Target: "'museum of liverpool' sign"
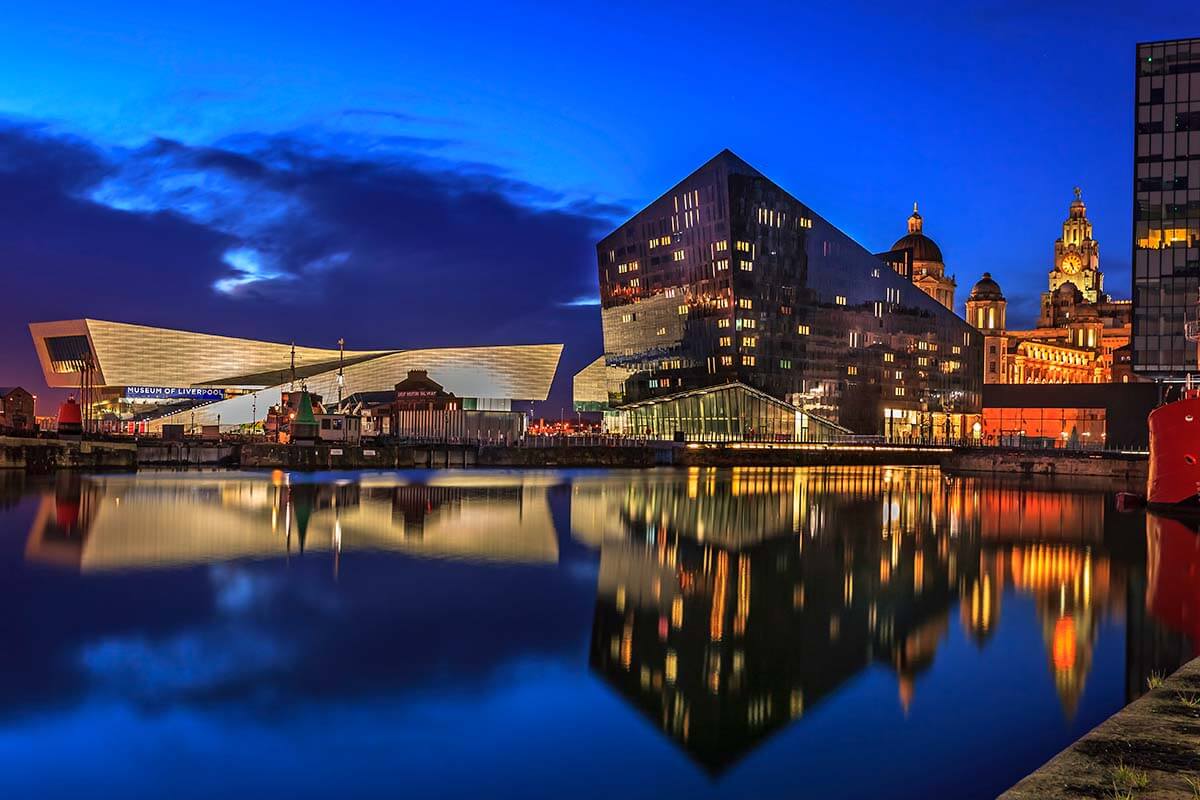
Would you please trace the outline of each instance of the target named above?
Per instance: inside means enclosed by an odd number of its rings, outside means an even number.
[[[222,400],[225,396],[224,390],[220,388],[206,387],[161,387],[132,386],[125,388],[125,399],[167,400]]]

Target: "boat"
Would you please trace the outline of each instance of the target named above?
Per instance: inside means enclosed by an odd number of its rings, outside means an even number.
[[[1147,504],[1150,509],[1173,511],[1200,511],[1200,388],[1195,387],[1189,373],[1179,398],[1166,402],[1153,410],[1148,417],[1149,431],[1149,465],[1147,488]],[[1185,321],[1185,336],[1190,341],[1200,341],[1200,320]]]

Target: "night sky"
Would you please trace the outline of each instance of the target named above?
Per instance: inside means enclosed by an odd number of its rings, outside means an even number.
[[[85,316],[324,346],[344,336],[350,348],[560,342],[568,345],[550,406],[569,405],[570,375],[601,352],[594,241],[727,146],[869,249],[884,250],[902,234],[914,199],[959,282],[957,311],[980,272],[993,272],[1010,300],[1010,325],[1031,325],[1074,185],[1083,187],[1111,294],[1129,296],[1133,60],[1136,41],[1200,35],[1196,1],[1129,3],[837,4],[755,3],[464,3],[416,8],[397,3],[0,3],[0,383],[45,389],[26,326],[31,321]]]

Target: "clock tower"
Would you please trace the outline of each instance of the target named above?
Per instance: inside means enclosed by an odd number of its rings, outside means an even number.
[[[1092,237],[1092,225],[1088,219],[1080,187],[1075,187],[1073,201],[1070,206],[1068,218],[1063,224],[1062,236],[1055,241],[1054,258],[1054,267],[1049,274],[1049,291],[1052,295],[1061,287],[1069,283],[1079,290],[1083,300],[1089,304],[1104,301],[1103,276],[1099,268],[1099,245]]]

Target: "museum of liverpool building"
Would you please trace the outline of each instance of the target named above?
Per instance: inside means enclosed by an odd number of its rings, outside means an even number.
[[[156,433],[164,423],[194,428],[212,424],[227,429],[261,423],[293,383],[331,402],[343,397],[370,392],[390,392],[414,370],[421,370],[459,398],[464,410],[497,411],[529,410],[520,404],[546,399],[562,352],[562,344],[358,351],[307,347],[107,321],[84,319],[30,324],[30,329],[48,387],[77,389],[97,419],[115,422],[120,429]]]
[[[821,441],[859,434],[903,440],[956,440],[979,435],[982,385],[982,335],[916,286],[899,266],[909,260],[874,256],[727,149],[712,159],[597,244],[604,354],[574,377],[575,407],[581,411],[603,411],[607,430],[628,435],[691,441]]]

